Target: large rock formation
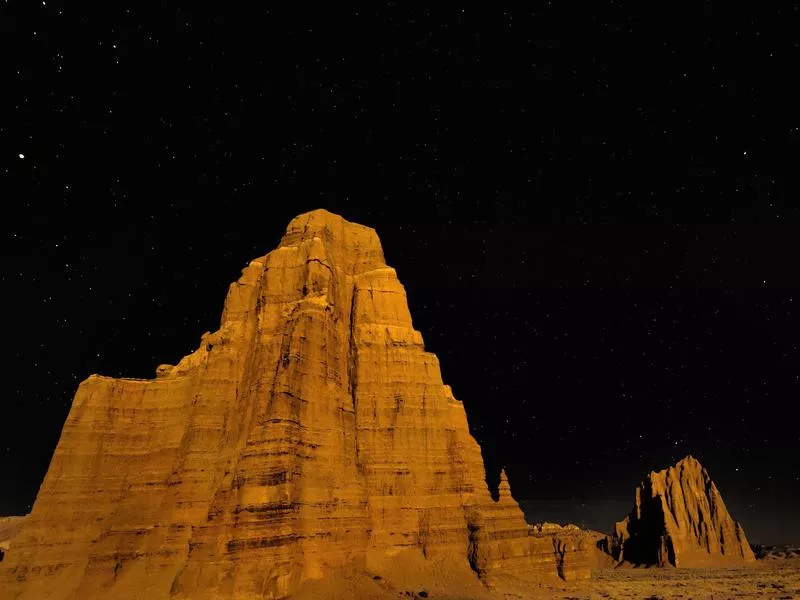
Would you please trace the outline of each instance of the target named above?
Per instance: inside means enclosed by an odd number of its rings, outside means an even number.
[[[404,578],[432,590],[458,582],[479,591],[514,578],[537,582],[588,576],[579,548],[556,532],[539,532],[527,526],[504,478],[497,503],[489,495],[479,446],[469,433],[464,407],[442,381],[437,357],[424,349],[422,335],[413,329],[405,294],[394,270],[386,265],[376,232],[319,209],[293,219],[277,249],[251,262],[228,292],[219,331],[203,335],[199,349],[176,364],[158,366],[156,380],[115,379],[93,375],[81,383],[33,510],[0,569],[0,598],[52,600],[202,598],[264,599],[284,597],[305,583],[338,573],[364,573],[388,586]]]
[[[617,560],[636,564],[683,567],[699,567],[740,564],[754,561],[755,557],[747,541],[742,527],[731,518],[719,492],[705,468],[692,456],[687,456],[673,467],[657,472],[651,472],[637,488],[634,508],[624,520],[616,524],[612,540],[612,556]]]

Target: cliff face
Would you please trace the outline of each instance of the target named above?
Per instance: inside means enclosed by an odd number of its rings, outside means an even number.
[[[442,381],[437,356],[425,351],[421,334],[413,329],[405,294],[394,270],[386,265],[376,232],[320,209],[293,219],[277,249],[251,262],[228,292],[219,331],[203,336],[199,349],[176,364],[159,366],[155,381],[91,376],[80,385],[34,508],[0,569],[0,598],[41,599],[279,598],[291,593],[303,582],[348,569],[391,579],[401,564],[406,572],[440,574],[493,584],[507,576],[535,581],[588,576],[580,550],[554,532],[540,533],[527,526],[505,483],[497,503],[489,495],[479,446],[469,433],[464,407]]]
[[[612,540],[612,554],[616,560],[640,564],[682,567],[701,567],[721,565],[732,565],[753,562],[755,558],[740,524],[733,521],[718,490],[706,471],[695,458],[688,456],[672,467],[658,472],[653,472],[637,487],[634,509],[624,520],[616,524]]]
[[[20,529],[25,520],[26,516],[11,516],[9,517],[0,517],[0,561],[3,561],[5,553],[9,550],[12,540]]]

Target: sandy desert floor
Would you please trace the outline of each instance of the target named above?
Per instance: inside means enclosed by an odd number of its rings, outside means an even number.
[[[623,569],[594,571],[592,580],[570,589],[565,588],[554,594],[545,593],[541,597],[579,600],[600,598],[621,599],[630,598],[656,600],[667,599],[720,600],[742,598],[800,599],[800,559],[758,561],[755,566],[742,568],[690,569]]]
[[[497,589],[493,591],[471,589],[423,590],[418,586],[405,590],[389,587],[380,582],[348,579],[336,581],[321,581],[313,583],[293,598],[297,600],[338,600],[342,598],[365,600],[419,600],[425,598],[429,600],[542,600],[546,599],[569,600],[624,599],[659,600],[675,599],[690,600],[722,600],[746,598],[781,599],[800,599],[800,558],[773,560],[759,560],[754,566],[738,568],[690,569],[614,569],[593,571],[590,581],[564,583],[556,587],[543,586],[539,587]]]

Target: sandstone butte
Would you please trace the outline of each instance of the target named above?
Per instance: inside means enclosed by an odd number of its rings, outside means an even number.
[[[732,519],[715,484],[698,460],[688,455],[671,468],[657,472],[651,472],[636,488],[634,508],[625,519],[617,523],[610,541],[612,557],[616,560],[634,564],[683,567],[731,566],[754,562],[755,558],[741,525]]]
[[[569,529],[529,527],[502,474],[497,502],[489,494],[479,445],[470,434],[464,407],[442,380],[437,356],[425,351],[421,334],[413,328],[406,295],[394,269],[386,265],[377,232],[321,209],[293,218],[277,249],[251,262],[228,291],[219,330],[203,335],[198,349],[175,365],[159,365],[155,380],[121,379],[92,375],[80,384],[35,504],[0,567],[0,597],[4,600],[175,599],[282,599],[313,581],[351,573],[388,588],[409,585],[445,590],[455,585],[477,595],[514,581],[528,586],[590,576],[584,540]]]

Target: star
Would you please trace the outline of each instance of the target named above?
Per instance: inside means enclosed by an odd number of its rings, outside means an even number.
[[[19,159],[24,159],[25,157],[26,156],[22,153],[19,153],[18,155]]]

